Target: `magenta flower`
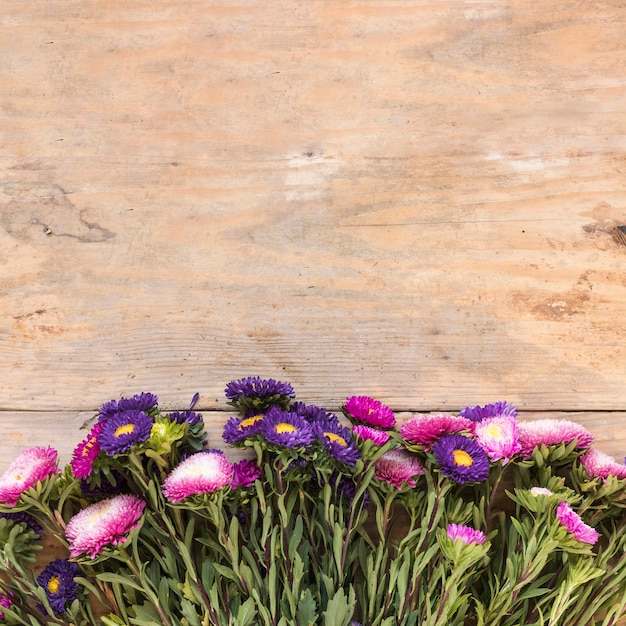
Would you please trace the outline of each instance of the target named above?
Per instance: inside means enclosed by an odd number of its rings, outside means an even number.
[[[93,559],[109,546],[115,546],[126,541],[128,533],[138,526],[146,503],[139,496],[123,494],[99,501],[87,507],[79,512],[70,519],[66,528],[66,537],[69,543],[70,553],[70,558],[75,558],[82,554],[87,554]]]
[[[400,435],[408,442],[424,446],[425,450],[429,450],[433,443],[438,440],[441,436],[449,434],[473,433],[474,424],[470,419],[441,413],[443,414],[417,414],[401,425],[399,431]]]
[[[614,476],[620,479],[626,479],[626,465],[617,462],[614,457],[594,449],[590,448],[578,458],[590,479],[597,478],[601,478],[604,482],[610,476]]]
[[[407,451],[402,449],[395,449],[387,452],[380,457],[375,463],[375,474],[376,478],[389,484],[399,489],[408,486],[412,488],[416,486],[415,476],[424,475],[424,468],[421,462],[414,456]]]
[[[0,593],[0,607],[6,608],[10,608],[11,607],[13,603],[12,598],[8,595],[7,595]],[[0,620],[4,618],[4,614],[5,613],[0,610]]]
[[[525,459],[530,459],[535,448],[541,445],[554,446],[562,444],[569,444],[576,440],[576,448],[588,448],[594,439],[591,433],[582,426],[569,420],[549,419],[541,419],[541,420],[518,422],[518,429],[519,439],[521,446],[520,455]]]
[[[475,438],[485,451],[492,462],[500,460],[505,464],[516,454],[522,449],[519,440],[516,418],[511,416],[496,416],[487,418],[475,423],[474,434]]]
[[[165,480],[162,489],[163,493],[170,502],[177,504],[189,497],[195,495],[210,494],[231,485],[233,474],[233,467],[225,455],[220,450],[206,450],[189,456],[175,467]]]
[[[372,426],[388,429],[393,428],[396,422],[393,411],[379,401],[367,396],[352,396],[347,399],[344,408],[345,412],[356,421]]]
[[[447,529],[447,536],[454,541],[455,540],[460,539],[465,544],[477,544],[479,545],[484,543],[486,539],[484,532],[477,530],[465,525],[455,524],[448,524]]]
[[[262,472],[255,460],[245,459],[233,464],[233,474],[231,488],[233,490],[240,487],[251,487],[257,479],[261,478]]]
[[[50,447],[35,446],[24,450],[16,456],[0,479],[0,503],[9,506],[15,506],[23,493],[48,477],[58,473],[58,454],[56,450]]]
[[[75,477],[83,479],[91,475],[93,468],[93,464],[100,451],[100,446],[98,439],[104,425],[103,420],[95,424],[85,440],[78,444],[74,450],[70,464]]]
[[[586,543],[595,544],[599,538],[599,534],[595,529],[584,523],[580,517],[567,502],[561,502],[557,507],[556,512],[556,516],[561,525],[577,540]]]
[[[362,440],[369,440],[379,447],[385,444],[389,440],[390,436],[388,433],[369,426],[359,424],[354,426],[352,429],[352,433]]]

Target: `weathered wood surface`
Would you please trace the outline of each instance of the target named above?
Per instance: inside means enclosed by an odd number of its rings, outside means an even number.
[[[54,441],[67,451],[81,438],[75,428],[105,400],[142,391],[157,392],[167,407],[184,407],[198,390],[201,408],[221,425],[225,382],[252,373],[292,381],[301,399],[336,407],[352,393],[370,393],[399,410],[451,410],[505,398],[526,411],[578,411],[608,451],[623,456],[626,445],[622,411],[626,410],[626,248],[617,228],[626,223],[626,43],[626,6],[617,2],[536,3],[527,1],[295,0],[216,2],[209,0],[56,0],[52,2],[3,1],[0,10],[0,463],[5,467],[18,445]]]

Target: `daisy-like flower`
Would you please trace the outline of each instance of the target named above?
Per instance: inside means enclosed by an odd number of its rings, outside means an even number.
[[[230,404],[239,408],[243,413],[248,409],[254,409],[258,412],[262,411],[273,405],[286,409],[295,394],[290,384],[272,379],[264,379],[258,377],[249,377],[229,382],[225,389],[225,394]]]
[[[48,477],[58,473],[58,452],[51,447],[35,446],[24,450],[18,454],[0,478],[0,503],[9,506],[15,506],[23,493]]]
[[[447,536],[454,541],[455,540],[460,539],[465,544],[476,544],[480,545],[484,543],[486,539],[484,532],[477,530],[465,525],[457,524],[448,524],[447,529]]]
[[[424,446],[425,450],[429,450],[433,443],[442,436],[447,434],[468,433],[473,433],[474,422],[466,418],[443,413],[441,414],[419,414],[415,415],[401,425],[399,431],[400,435],[408,442]]]
[[[366,425],[359,424],[352,427],[352,433],[362,440],[370,440],[379,447],[385,444],[389,440],[390,436],[388,433]]]
[[[98,439],[104,425],[103,421],[95,423],[85,440],[78,444],[74,450],[70,463],[73,473],[76,478],[84,479],[91,475],[93,468],[93,464],[100,451],[100,445]]]
[[[59,558],[48,564],[37,578],[37,582],[45,591],[48,600],[52,609],[57,616],[63,615],[70,606],[74,600],[78,598],[78,583],[73,579],[80,575],[79,566],[75,563],[68,560]]]
[[[483,419],[475,424],[474,435],[477,441],[483,448],[492,462],[500,460],[505,464],[516,454],[521,450],[521,445],[519,441],[516,417],[511,416],[496,416]]]
[[[572,508],[567,502],[560,502],[556,510],[556,517],[562,526],[579,541],[590,544],[595,544],[599,537],[599,533],[589,525],[585,524],[581,518]]]
[[[337,461],[352,467],[360,457],[360,453],[356,445],[353,440],[349,429],[339,424],[337,420],[331,419],[313,423],[313,429],[317,437],[330,457]]]
[[[249,487],[253,485],[255,481],[261,477],[262,473],[255,460],[245,459],[233,465],[233,474],[231,488],[233,490],[240,487]]]
[[[133,396],[130,398],[121,397],[118,401],[112,400],[102,405],[99,411],[99,420],[105,420],[113,416],[118,413],[125,411],[142,411],[147,413],[157,406],[158,398],[156,395],[144,392]]]
[[[610,476],[614,476],[620,479],[626,479],[626,464],[622,464],[617,462],[614,457],[597,450],[590,448],[578,458],[590,479],[597,478],[601,478],[604,482]]]
[[[222,436],[224,441],[229,444],[234,444],[251,436],[259,434],[261,422],[265,416],[262,414],[256,414],[240,420],[234,417],[229,418],[224,427]]]
[[[346,399],[344,410],[354,421],[369,425],[386,429],[390,429],[394,427],[396,422],[393,411],[388,407],[379,401],[367,396],[353,396]]]
[[[69,543],[70,553],[70,559],[86,553],[93,559],[102,553],[103,549],[109,546],[115,546],[126,541],[128,534],[138,526],[146,503],[136,495],[121,494],[97,502],[80,511],[69,520],[66,529],[66,537]]]
[[[268,442],[289,448],[293,448],[310,445],[315,439],[315,435],[311,426],[305,419],[295,413],[284,411],[276,407],[271,407],[261,422],[259,428],[260,433]]]
[[[145,441],[149,438],[154,422],[152,417],[140,410],[128,410],[116,414],[105,421],[98,437],[98,441],[102,450],[111,456],[128,452],[137,444]]]
[[[376,478],[389,484],[399,489],[407,486],[412,488],[416,486],[415,476],[424,475],[424,468],[421,462],[417,458],[407,451],[402,449],[394,449],[383,454],[375,463],[375,474]]]
[[[582,426],[569,420],[549,419],[542,419],[538,420],[518,422],[518,429],[519,439],[521,446],[520,455],[525,459],[530,459],[535,448],[541,445],[552,446],[563,444],[569,444],[576,440],[576,447],[580,449],[588,448],[594,439],[591,433]]]
[[[163,483],[162,492],[171,503],[178,504],[190,496],[208,494],[218,491],[231,484],[233,475],[233,467],[225,455],[220,450],[204,450],[188,457],[179,463],[167,477]]]
[[[441,472],[458,483],[477,482],[485,481],[489,474],[489,460],[481,446],[475,441],[462,435],[451,434],[442,436],[432,445],[432,451],[440,467]]]
[[[337,420],[337,416],[333,413],[328,411],[324,408],[314,405],[307,405],[302,402],[293,402],[289,408],[289,411],[296,413],[311,423],[329,420]]]
[[[41,536],[43,533],[43,528],[36,519],[26,513],[8,513],[0,512],[0,518],[4,518],[9,520],[15,523],[24,523],[28,529],[32,531],[36,535]]]
[[[505,401],[501,401],[495,403],[472,407],[468,406],[459,412],[459,416],[467,418],[474,422],[478,422],[488,418],[497,417],[517,417],[517,408],[509,404]]]

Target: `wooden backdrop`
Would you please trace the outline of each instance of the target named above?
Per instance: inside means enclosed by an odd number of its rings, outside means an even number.
[[[64,462],[87,431],[81,427],[104,401],[144,391],[157,393],[164,408],[185,408],[196,391],[216,445],[227,414],[223,390],[228,380],[254,374],[291,381],[300,399],[336,409],[351,394],[371,394],[399,411],[458,410],[466,405],[508,399],[530,418],[556,414],[582,422],[596,434],[599,448],[621,459],[626,451],[626,5],[614,1],[446,0],[2,0],[0,12],[0,470],[25,446],[50,443],[60,449]]]

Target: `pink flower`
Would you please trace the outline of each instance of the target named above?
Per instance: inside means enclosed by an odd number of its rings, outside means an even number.
[[[597,450],[591,448],[579,457],[580,462],[591,479],[598,477],[605,481],[610,476],[614,476],[620,479],[626,478],[626,465],[618,463],[613,457]]]
[[[221,451],[215,450],[206,450],[190,456],[176,466],[164,481],[162,491],[166,498],[173,503],[179,503],[190,496],[212,493],[232,484],[233,468],[227,457]]]
[[[73,473],[76,478],[84,479],[91,475],[94,461],[100,452],[100,446],[98,441],[98,437],[105,423],[103,420],[95,424],[88,435],[87,438],[77,445],[73,452],[72,459],[70,463]]]
[[[89,554],[92,559],[101,553],[105,547],[117,545],[126,541],[128,533],[138,526],[146,503],[139,496],[123,494],[99,501],[85,508],[71,518],[66,526],[66,536],[68,540],[70,549],[70,557],[74,558],[84,553]]]
[[[485,451],[492,462],[502,459],[504,465],[516,454],[521,450],[521,446],[518,436],[517,422],[515,417],[509,416],[494,416],[475,423],[475,438]]]
[[[447,535],[450,539],[455,540],[460,539],[465,544],[483,544],[486,539],[484,532],[472,528],[468,526],[457,524],[449,524],[447,527]]]
[[[406,450],[398,449],[394,449],[383,454],[375,463],[375,475],[378,479],[394,486],[398,489],[402,489],[405,485],[412,488],[417,485],[413,477],[424,474],[424,468],[420,461]]]
[[[11,596],[0,593],[0,607],[5,608],[9,608],[12,606],[13,602]],[[0,610],[0,620],[4,619],[4,614],[5,613]]]
[[[527,459],[532,458],[533,450],[540,445],[551,446],[571,443],[576,440],[576,448],[586,448],[590,446],[593,440],[592,434],[579,424],[568,420],[550,419],[540,419],[542,420],[518,422],[518,431],[522,458]]]
[[[347,398],[344,409],[355,421],[381,428],[389,429],[395,427],[395,417],[392,410],[379,401],[367,396],[354,396]]]
[[[401,425],[399,431],[400,435],[408,442],[422,445],[427,450],[442,436],[448,434],[473,433],[474,423],[469,419],[442,413],[440,414],[417,414]]]
[[[550,496],[554,495],[552,491],[546,488],[536,486],[529,489],[530,493],[535,496]]]
[[[584,523],[578,514],[573,510],[569,504],[565,502],[561,502],[557,507],[556,512],[556,516],[562,526],[579,541],[591,544],[595,544],[599,538],[599,534],[596,530]]]
[[[366,425],[355,425],[352,429],[353,434],[363,440],[371,440],[375,445],[380,446],[384,445],[389,440],[390,436],[388,433]]]
[[[56,450],[50,447],[35,446],[24,450],[13,460],[6,471],[0,478],[0,503],[9,506],[15,506],[23,493],[48,477],[58,473],[58,454]]]
[[[262,473],[255,460],[245,459],[233,465],[233,475],[231,487],[233,490],[239,487],[251,487],[257,479],[261,477]]]

